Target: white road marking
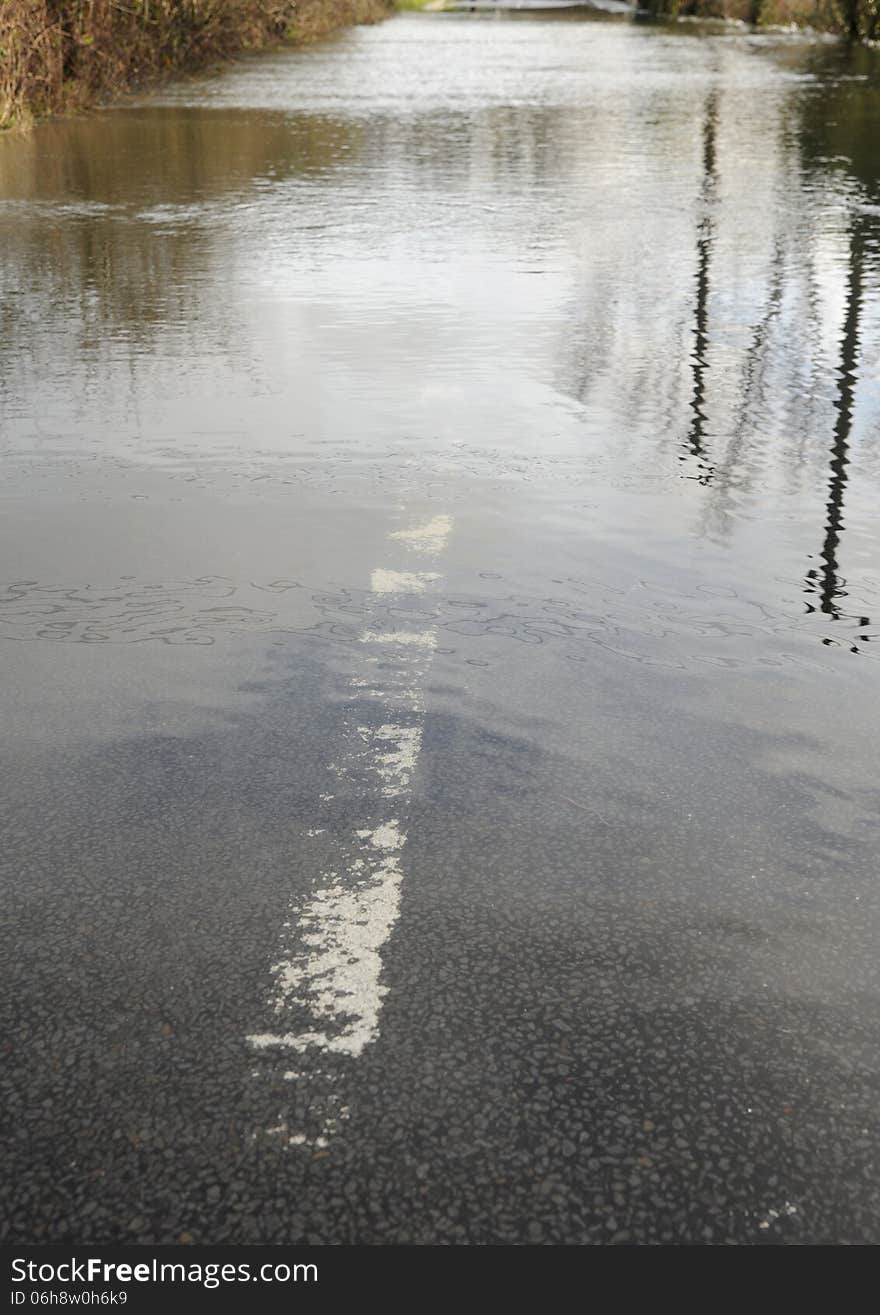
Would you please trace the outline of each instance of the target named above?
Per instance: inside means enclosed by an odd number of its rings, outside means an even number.
[[[381,646],[381,656],[363,659],[376,668],[369,681],[354,673],[349,683],[353,702],[381,707],[385,719],[377,726],[367,725],[365,714],[345,724],[343,754],[331,767],[343,792],[353,798],[359,823],[336,839],[334,859],[310,897],[291,905],[280,956],[272,970],[274,986],[271,1008],[282,1027],[248,1037],[256,1050],[356,1058],[378,1037],[386,986],[382,980],[382,952],[399,917],[404,870],[401,856],[406,842],[406,813],[422,743],[424,710],[423,685],[437,642],[437,623],[429,619],[422,629],[388,630],[378,616],[359,636],[365,646]],[[442,552],[452,527],[451,517],[441,515],[389,535],[407,551],[436,557]],[[436,572],[412,572],[381,567],[371,573],[372,592],[379,596],[424,592],[442,578]],[[349,1109],[331,1111],[327,1098],[319,1137],[289,1131],[284,1117],[273,1131],[288,1145],[323,1145]],[[286,1070],[291,1077],[307,1081],[305,1070]],[[321,1071],[321,1080],[335,1080],[336,1075]],[[309,835],[320,836],[325,828],[311,828]],[[319,799],[330,801],[335,795],[325,792]]]
[[[420,725],[385,724],[376,729],[365,727],[359,728],[361,734],[367,741],[375,761],[375,770],[383,782],[382,794],[390,798],[397,797],[408,790],[413,772],[416,766],[421,747],[422,731]]]
[[[431,584],[437,581],[440,577],[435,573],[421,573],[402,572],[380,568],[373,571],[371,577],[371,593],[383,594],[421,593]]]
[[[394,540],[402,541],[415,551],[426,554],[438,555],[443,551],[452,528],[452,519],[446,515],[438,515],[425,524],[393,532],[390,537]]]
[[[422,647],[433,649],[436,645],[437,636],[435,627],[422,631],[392,631],[388,632],[374,631],[367,631],[360,636],[361,642],[379,644],[390,646]]]
[[[306,951],[275,966],[277,1001],[283,1010],[293,1004],[306,1005],[314,1026],[299,1033],[255,1035],[249,1039],[257,1048],[281,1046],[301,1051],[316,1046],[325,1051],[357,1056],[378,1033],[379,1016],[386,989],[381,983],[381,951],[398,917],[403,873],[399,855],[406,838],[395,819],[371,831],[357,831],[366,870],[350,868],[345,877],[318,891],[299,918]],[[347,1020],[339,1030],[339,1019]]]

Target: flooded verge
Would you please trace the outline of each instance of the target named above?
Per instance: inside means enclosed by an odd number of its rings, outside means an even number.
[[[52,1241],[845,1242],[877,1240],[877,920],[880,543],[877,524],[880,313],[880,67],[876,53],[821,41],[636,24],[611,17],[407,14],[294,54],[282,49],[84,118],[52,121],[0,144],[3,725],[6,1066],[0,1080],[13,1131],[3,1213],[7,1239]]]

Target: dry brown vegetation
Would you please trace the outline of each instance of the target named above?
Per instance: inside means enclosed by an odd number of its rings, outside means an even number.
[[[198,67],[252,49],[283,41],[308,41],[346,23],[376,21],[391,9],[391,0],[0,0],[0,129],[35,115],[82,107],[174,70]]]

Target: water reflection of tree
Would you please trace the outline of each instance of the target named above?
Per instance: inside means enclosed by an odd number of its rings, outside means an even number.
[[[736,498],[749,487],[754,464],[750,459],[755,417],[766,409],[766,376],[772,328],[780,315],[785,287],[785,264],[783,243],[778,236],[774,243],[765,309],[753,329],[742,367],[739,403],[729,441],[723,453],[715,462],[711,490],[706,499],[703,529],[723,538],[729,532],[736,505]]]
[[[706,372],[708,368],[708,309],[710,286],[710,265],[714,240],[713,208],[717,184],[717,135],[719,100],[718,90],[713,90],[707,99],[703,127],[702,173],[697,243],[697,264],[694,312],[693,347],[690,357],[692,378],[691,418],[682,461],[692,460],[697,472],[694,477],[702,484],[710,484],[714,475],[714,469],[708,454],[706,440]]]
[[[846,493],[858,363],[860,318],[863,300],[864,233],[857,220],[850,232],[844,324],[840,344],[840,364],[838,370],[838,389],[834,404],[837,413],[830,452],[830,475],[826,505],[825,533],[817,564],[806,573],[806,593],[816,601],[807,603],[807,613],[820,612],[833,621],[849,619],[862,628],[870,624],[869,618],[845,612],[841,601],[847,597],[846,580],[840,574],[839,551],[844,525],[844,501]],[[867,643],[867,636],[859,635],[858,640]],[[833,639],[826,637],[823,642],[834,643]],[[858,642],[850,646],[858,652]]]
[[[108,332],[123,334],[134,343],[150,342],[170,323],[179,328],[188,318],[197,332],[200,319],[198,302],[215,285],[204,273],[222,263],[214,251],[225,213],[236,200],[246,200],[254,188],[296,177],[315,177],[354,157],[362,133],[357,125],[317,115],[291,115],[177,107],[141,107],[43,124],[31,138],[0,143],[0,197],[21,205],[22,223],[13,211],[3,218],[1,271],[5,286],[15,288],[21,334],[61,306],[78,317],[84,351],[99,345]]]

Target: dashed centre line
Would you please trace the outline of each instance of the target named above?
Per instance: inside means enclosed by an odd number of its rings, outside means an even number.
[[[272,970],[273,984],[270,1008],[280,1027],[251,1034],[247,1040],[259,1051],[295,1051],[314,1059],[321,1054],[356,1058],[378,1037],[384,996],[382,952],[399,917],[404,870],[402,860],[413,777],[423,742],[424,683],[437,641],[437,624],[430,619],[421,629],[390,630],[368,623],[359,638],[369,651],[369,681],[357,672],[348,681],[354,702],[364,707],[364,714],[345,722],[343,752],[333,767],[340,789],[355,800],[356,821],[333,842],[333,857],[310,896],[293,901],[286,921],[280,955]],[[397,551],[438,558],[452,529],[452,518],[444,515],[393,532],[388,538]],[[437,572],[399,570],[383,564],[371,573],[372,593],[382,596],[425,593],[442,578]],[[323,1144],[336,1121],[327,1118],[320,1139],[285,1130],[287,1145]],[[382,721],[371,725],[365,710],[378,707]]]

